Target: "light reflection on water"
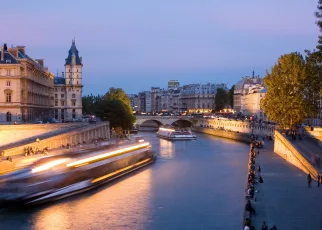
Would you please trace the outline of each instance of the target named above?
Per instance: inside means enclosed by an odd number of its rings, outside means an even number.
[[[169,159],[173,158],[174,154],[175,154],[175,146],[172,141],[170,141],[163,139],[160,138],[160,146],[159,155],[161,159]]]
[[[248,152],[249,147],[241,143],[199,134],[197,141],[191,141],[173,142],[157,138],[154,133],[141,133],[153,146],[154,151],[158,154],[158,160],[154,164],[114,182],[91,191],[53,203],[27,210],[15,211],[3,210],[0,214],[0,229],[42,229],[47,230],[58,229],[118,229],[122,230],[169,229],[240,229],[242,222],[242,213],[244,202],[244,188],[246,179]]]

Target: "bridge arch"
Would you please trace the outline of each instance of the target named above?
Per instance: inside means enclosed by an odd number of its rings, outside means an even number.
[[[143,125],[150,122],[153,122],[159,127],[164,125],[162,122],[156,119],[145,119],[147,120],[143,120],[137,123],[136,125],[142,126]]]
[[[152,121],[158,125],[159,127],[162,126],[172,125],[180,127],[192,127],[194,123],[193,120],[194,119],[190,117],[174,116],[137,116],[136,119],[135,126],[140,126],[146,122]]]

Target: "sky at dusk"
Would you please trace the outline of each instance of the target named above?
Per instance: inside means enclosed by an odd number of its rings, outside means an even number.
[[[53,1],[35,0],[30,1],[18,0],[1,3],[1,22],[0,43],[8,43],[9,48],[12,45],[25,45],[27,53],[34,58],[43,58],[50,71],[55,73],[64,71],[64,61],[67,56],[73,38],[76,37],[76,45],[83,60],[83,74],[84,94],[103,94],[111,87],[121,87],[128,93],[137,93],[155,86],[166,87],[169,79],[179,80],[181,85],[195,83],[227,83],[229,87],[253,71],[261,76],[272,67],[281,54],[315,48],[319,32],[315,22],[314,13],[318,0],[271,0],[267,1],[251,0],[242,1],[238,0],[165,0],[161,1],[141,0],[98,0],[94,1],[82,0],[75,1],[57,0]]]

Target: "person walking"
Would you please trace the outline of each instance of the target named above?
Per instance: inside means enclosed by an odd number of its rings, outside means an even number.
[[[261,230],[268,230],[268,228],[265,221],[262,223]]]
[[[320,182],[321,178],[320,174],[318,174],[317,178],[318,186],[317,184],[318,188],[320,186]]]
[[[307,177],[308,184],[308,188],[312,187],[310,186],[312,179],[310,173],[309,173]]]

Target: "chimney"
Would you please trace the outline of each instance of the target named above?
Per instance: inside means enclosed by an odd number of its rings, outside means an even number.
[[[34,59],[43,67],[44,67],[44,59]]]
[[[18,49],[16,48],[9,48],[8,51],[14,58],[18,58]]]
[[[25,46],[16,46],[16,47],[20,53],[21,52],[24,56],[25,54]]]
[[[1,54],[0,61],[4,61],[4,46],[2,46],[1,49]]]

